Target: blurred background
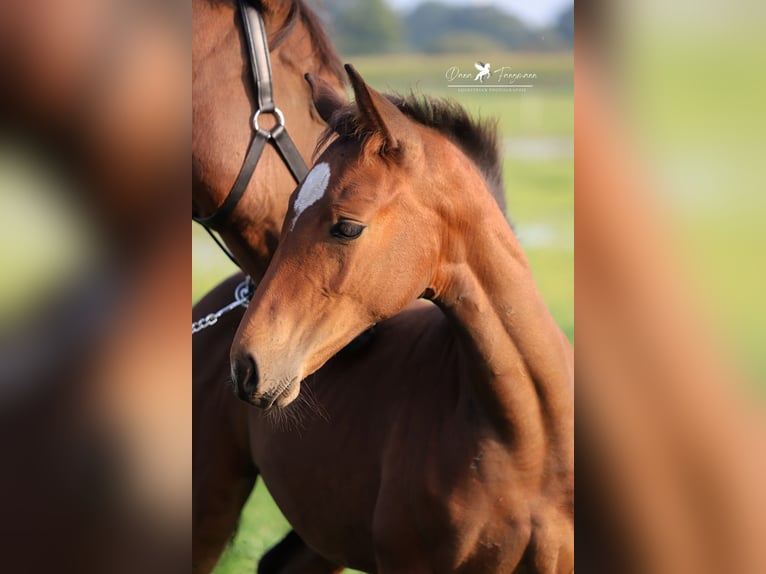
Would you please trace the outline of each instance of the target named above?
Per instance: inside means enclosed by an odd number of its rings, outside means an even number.
[[[133,0],[13,0],[0,3],[0,408],[0,548],[5,572],[167,572],[187,570],[190,552],[191,446],[191,354],[188,301],[191,249],[188,237],[191,120],[190,5],[184,0],[137,1]]]
[[[615,87],[614,96],[621,109],[625,128],[653,184],[651,192],[668,219],[670,249],[677,252],[675,263],[680,274],[689,278],[689,297],[710,322],[725,353],[744,368],[762,398],[766,389],[766,355],[762,333],[766,327],[766,308],[761,302],[766,289],[766,192],[766,174],[763,159],[766,153],[766,115],[762,106],[766,98],[766,84],[758,72],[766,62],[766,48],[759,38],[766,14],[763,4],[741,0],[725,5],[709,2],[694,6],[683,4],[670,7],[654,1],[633,6],[623,2],[614,8],[612,26],[616,57],[608,65]]]
[[[577,350],[577,515],[578,567],[600,572],[766,572],[762,542],[766,505],[763,494],[765,360],[764,253],[766,117],[763,106],[766,84],[760,75],[766,52],[760,37],[766,14],[762,3],[745,0],[731,2],[577,2],[575,183]]]
[[[352,62],[369,84],[381,91],[405,93],[413,92],[455,99],[476,117],[497,119],[502,147],[508,214],[525,249],[543,297],[567,336],[574,341],[574,182],[573,149],[574,18],[572,1],[420,2],[416,0],[325,0],[311,3],[323,17],[330,36],[344,62]],[[254,569],[259,557],[285,534],[289,528],[260,481],[243,513],[236,537],[223,556],[215,572],[231,574]],[[236,270],[202,229],[193,224],[193,301]],[[535,74],[534,79],[516,82],[532,87],[509,90],[490,88],[475,92],[449,87],[448,70],[455,67],[471,76],[470,84],[477,73],[475,62],[489,63],[492,71],[506,68],[508,73]],[[498,74],[489,81],[498,84]]]

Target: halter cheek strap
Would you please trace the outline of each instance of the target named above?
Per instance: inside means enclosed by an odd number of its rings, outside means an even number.
[[[255,8],[240,0],[238,4],[242,20],[257,101],[257,108],[253,118],[253,134],[243,164],[232,188],[225,200],[213,214],[202,217],[193,212],[192,219],[202,225],[212,234],[210,229],[219,226],[227,219],[242,197],[248,186],[266,143],[270,143],[275,147],[298,184],[302,181],[308,170],[306,164],[285,128],[284,116],[274,103],[272,87],[272,76],[267,38],[262,16]],[[268,131],[259,126],[259,117],[263,114],[272,114],[278,123]],[[213,235],[215,240],[234,262],[233,257]]]

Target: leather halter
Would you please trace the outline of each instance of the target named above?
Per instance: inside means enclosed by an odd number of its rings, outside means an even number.
[[[254,7],[246,4],[244,0],[239,0],[238,3],[248,50],[247,50],[257,101],[256,110],[252,120],[254,131],[243,164],[232,188],[225,200],[212,215],[200,216],[193,212],[192,219],[209,230],[222,224],[232,212],[242,197],[247,188],[266,143],[270,143],[276,148],[298,185],[303,180],[308,170],[306,164],[289,135],[285,127],[284,116],[273,100],[272,85],[272,76],[267,36],[261,13]],[[259,126],[259,117],[264,114],[270,114],[276,116],[277,124],[268,131]],[[234,259],[212,233],[211,234],[230,258]]]

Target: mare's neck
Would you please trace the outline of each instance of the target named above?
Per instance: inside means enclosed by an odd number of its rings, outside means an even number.
[[[246,51],[236,2],[224,5],[206,0],[194,1],[193,79],[195,116],[193,142],[195,207],[202,213],[209,214],[222,204],[241,168],[243,156],[252,135],[251,120],[255,108]],[[264,21],[271,48],[272,75],[275,103],[284,113],[288,133],[308,165],[317,140],[325,126],[313,109],[308,85],[302,75],[307,72],[325,77],[342,92],[341,84],[332,74],[322,70],[306,26],[299,16],[293,28],[285,27],[291,17],[291,2],[264,1]],[[235,210],[220,228],[220,235],[244,270],[258,281],[276,249],[290,194],[297,185],[286,165],[273,146],[267,145],[260,158],[248,188]],[[265,128],[270,128],[275,118],[265,114],[260,121]],[[283,28],[286,32],[277,45],[274,41]]]
[[[573,398],[571,348],[551,316],[536,287],[526,258],[519,243],[479,176],[468,179],[472,188],[462,191],[472,205],[468,210],[470,219],[459,222],[466,214],[443,215],[454,220],[446,222],[445,229],[470,229],[470,233],[457,242],[454,237],[448,238],[436,282],[435,300],[457,326],[469,358],[472,391],[483,411],[501,435],[513,442],[514,448],[527,449],[565,440],[571,423]]]

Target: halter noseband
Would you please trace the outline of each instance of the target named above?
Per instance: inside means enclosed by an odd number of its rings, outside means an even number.
[[[239,0],[238,3],[248,48],[247,52],[253,77],[253,82],[257,99],[256,110],[252,120],[253,134],[243,164],[232,188],[225,200],[212,215],[200,216],[193,212],[192,219],[204,227],[235,263],[234,258],[212,233],[211,228],[218,226],[226,220],[238,203],[246,190],[266,143],[270,142],[277,150],[298,184],[303,180],[308,170],[306,164],[285,128],[284,116],[274,103],[272,88],[272,76],[267,36],[261,13],[243,0]],[[271,114],[277,119],[277,124],[268,131],[259,126],[259,117],[264,114]]]

